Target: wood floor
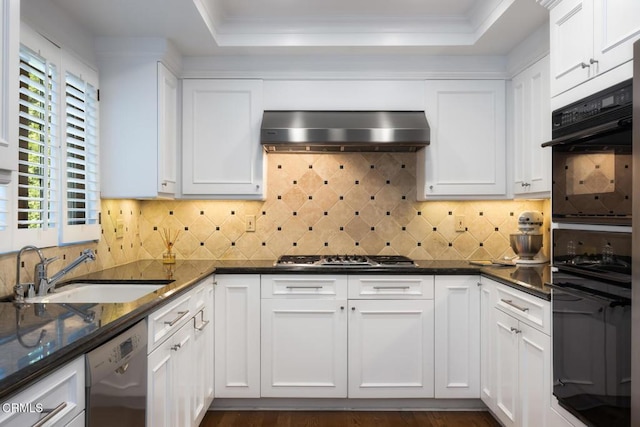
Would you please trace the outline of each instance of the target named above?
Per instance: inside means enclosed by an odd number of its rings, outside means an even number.
[[[344,427],[446,427],[500,427],[499,423],[487,412],[434,412],[412,411],[389,412],[367,411],[208,411],[200,427]]]

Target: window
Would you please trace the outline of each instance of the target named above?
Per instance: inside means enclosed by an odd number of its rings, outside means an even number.
[[[47,246],[98,239],[100,235],[99,215],[100,207],[98,173],[98,121],[97,74],[67,53],[28,28],[22,30],[20,53],[19,123],[18,169],[14,200],[17,200],[15,244],[16,248],[28,244]]]

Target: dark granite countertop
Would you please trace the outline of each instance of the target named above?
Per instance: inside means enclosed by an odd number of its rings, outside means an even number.
[[[103,304],[17,304],[6,300],[0,303],[0,388],[0,400],[5,398],[43,375],[92,349],[120,333],[148,315],[150,311],[169,301],[171,297],[182,293],[214,271],[211,261],[179,261],[174,265],[167,266],[158,261],[149,261],[136,262],[87,275],[69,282],[90,281],[103,282],[126,281],[137,281],[172,282],[148,295],[132,302]]]
[[[221,274],[351,274],[356,272],[353,267],[342,267],[336,266],[307,269],[291,267],[274,267],[274,260],[254,261],[179,261],[174,265],[166,265],[154,260],[142,260],[80,277],[68,282],[90,281],[95,282],[140,281],[169,282],[163,287],[133,302],[105,304],[16,304],[7,299],[0,304],[0,400],[5,398],[58,367],[100,345],[147,316],[152,311],[212,273]],[[437,261],[419,260],[416,267],[390,268],[357,268],[357,274],[433,274],[450,275],[483,274],[495,280],[550,301],[550,289],[544,284],[550,282],[550,269],[548,264],[537,266],[478,266],[465,261]],[[93,314],[89,318],[82,313]]]

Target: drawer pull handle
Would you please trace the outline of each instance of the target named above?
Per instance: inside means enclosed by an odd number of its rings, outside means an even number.
[[[378,290],[391,290],[395,289],[402,290],[410,289],[410,286],[373,286],[373,289]]]
[[[197,314],[193,318],[194,324],[194,328],[198,331],[203,331],[210,322],[209,320],[204,321],[204,309],[198,313],[200,316],[200,320],[201,322],[199,327],[196,322]]]
[[[194,329],[196,329],[198,331],[203,331],[210,322],[209,320],[203,321],[202,322],[200,325],[200,326],[195,325],[195,317],[194,320]]]
[[[187,311],[182,311],[178,312],[178,316],[174,319],[171,321],[165,321],[164,324],[169,326],[171,327],[175,325],[178,322],[185,316],[189,313],[188,309]]]
[[[512,302],[512,300],[501,299],[501,301],[508,305],[509,305],[523,312],[525,312],[529,311],[529,308],[520,306]]]
[[[510,329],[512,333],[518,334],[521,333],[521,330],[516,329],[518,328],[511,327]]]
[[[291,285],[290,286],[286,286],[286,289],[292,290],[295,289],[321,289],[324,287],[322,286],[306,286],[298,285],[300,286]]]
[[[176,344],[171,347],[171,350],[176,351],[177,351],[181,348],[181,344],[179,343]]]
[[[61,412],[66,408],[67,404],[66,402],[63,402],[60,404],[55,408],[51,410],[49,410],[45,409],[44,412],[48,412],[47,415],[34,424],[33,425],[32,427],[40,427],[44,425],[53,418]]]

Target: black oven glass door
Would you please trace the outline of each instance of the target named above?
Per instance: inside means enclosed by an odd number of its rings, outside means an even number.
[[[632,203],[632,137],[630,126],[623,126],[616,131],[602,135],[592,136],[587,140],[568,144],[560,144],[552,146],[552,215],[555,222],[562,222],[623,225],[631,225]]]
[[[631,300],[625,296],[630,290],[561,273],[554,274],[553,297],[553,363],[554,379],[553,392],[561,405],[588,425],[609,427],[630,426],[631,347]]]

